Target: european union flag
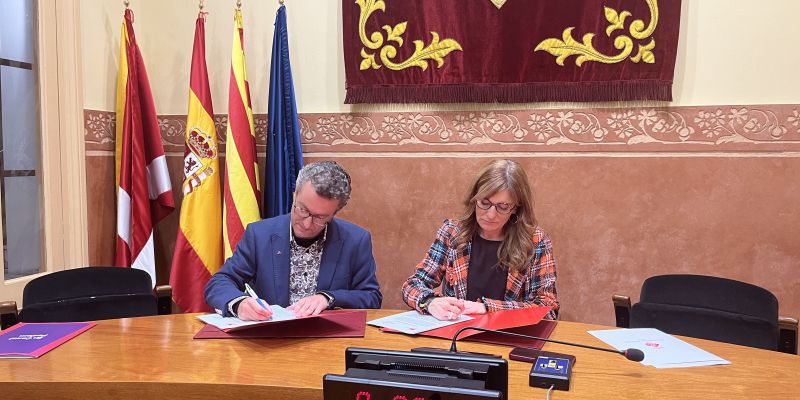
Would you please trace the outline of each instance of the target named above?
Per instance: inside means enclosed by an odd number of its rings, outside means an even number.
[[[276,14],[271,63],[268,114],[267,151],[264,186],[264,217],[268,218],[290,212],[296,177],[303,164],[298,118],[290,64],[285,6],[281,4]]]

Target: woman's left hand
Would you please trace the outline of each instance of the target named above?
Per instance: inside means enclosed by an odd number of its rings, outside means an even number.
[[[478,302],[464,300],[464,309],[463,314],[485,314],[487,311],[485,304]]]

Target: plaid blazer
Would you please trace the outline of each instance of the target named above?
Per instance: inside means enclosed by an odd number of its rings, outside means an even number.
[[[471,242],[461,251],[457,250],[456,238],[460,230],[456,221],[447,219],[437,231],[437,235],[426,256],[417,266],[415,273],[402,285],[403,299],[408,305],[420,311],[419,303],[435,293],[435,289],[441,285],[441,296],[466,299],[469,266],[471,250]],[[503,300],[483,299],[488,311],[529,307],[533,305],[551,306],[553,310],[545,317],[553,319],[557,317],[559,306],[557,298],[555,261],[552,252],[552,245],[549,236],[537,226],[532,239],[535,245],[532,251],[532,262],[524,273],[509,271]]]

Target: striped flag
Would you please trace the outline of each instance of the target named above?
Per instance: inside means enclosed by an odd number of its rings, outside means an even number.
[[[183,199],[181,206],[180,221],[172,263],[170,281],[175,302],[185,312],[207,312],[211,309],[206,305],[203,292],[205,284],[223,263],[222,214],[221,179],[218,156],[218,143],[213,116],[213,109],[206,64],[205,49],[204,12],[197,17],[192,59],[189,90],[188,115],[185,135],[184,180],[182,185]]]
[[[226,137],[226,165],[224,187],[223,229],[225,258],[230,257],[249,223],[260,219],[261,196],[255,142],[255,134],[249,88],[247,78],[243,42],[242,18],[240,9],[236,9],[232,51],[231,70],[229,89],[228,122]]]
[[[132,24],[133,16],[131,9],[125,9],[120,42],[120,58],[117,85],[116,114],[116,180],[118,189],[117,200],[117,234],[115,258],[115,265],[142,269],[150,274],[154,286],[156,281],[153,239],[153,226],[173,211],[174,207],[170,181],[153,100],[143,60],[136,41]]]

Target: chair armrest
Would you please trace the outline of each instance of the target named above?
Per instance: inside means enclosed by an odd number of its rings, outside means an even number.
[[[616,326],[622,328],[630,328],[630,320],[631,304],[630,297],[623,295],[615,294],[611,296],[614,307],[615,316],[616,322]]]
[[[168,315],[172,313],[173,304],[171,296],[172,296],[172,287],[169,285],[159,285],[155,289],[157,300],[158,315]]]
[[[0,330],[4,330],[18,323],[19,321],[17,305],[15,301],[2,301],[0,304]]]
[[[779,316],[778,322],[779,330],[779,339],[778,350],[785,353],[794,354],[798,354],[798,319],[791,317]]]

